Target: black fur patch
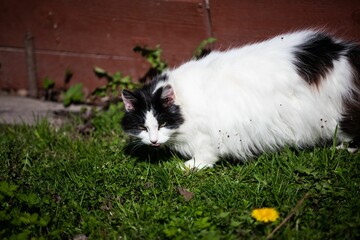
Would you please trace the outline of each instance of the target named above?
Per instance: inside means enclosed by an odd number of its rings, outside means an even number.
[[[124,131],[133,135],[137,135],[141,132],[145,122],[145,116],[148,111],[152,110],[159,124],[159,125],[166,124],[165,127],[171,129],[176,129],[185,121],[181,113],[181,109],[178,105],[172,104],[170,106],[166,106],[163,99],[161,99],[161,94],[163,90],[163,87],[159,88],[155,93],[153,93],[155,88],[159,82],[163,81],[167,81],[167,75],[161,75],[153,80],[150,84],[145,85],[142,89],[136,90],[133,94],[136,100],[133,102],[134,106],[134,110],[125,113],[125,115],[122,120],[121,124]]]
[[[322,33],[315,33],[309,40],[302,44],[298,46],[295,52],[295,59],[294,63],[297,69],[298,74],[310,85],[314,84],[317,86],[319,85],[321,78],[325,77],[327,73],[333,69],[333,61],[338,59],[342,55],[344,50],[346,50],[346,44],[335,42],[334,39],[327,35]]]
[[[351,93],[351,98],[345,99],[344,104],[345,112],[341,121],[340,122],[340,129],[347,134],[353,138],[355,145],[360,146],[360,45],[354,45],[350,47],[350,48],[346,56],[347,56],[349,63],[352,65],[354,76],[353,82],[354,86]]]

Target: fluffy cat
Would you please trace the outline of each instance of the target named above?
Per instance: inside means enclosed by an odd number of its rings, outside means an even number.
[[[188,168],[198,168],[211,167],[221,158],[234,158],[242,161],[264,152],[274,151],[286,146],[308,147],[323,143],[332,139],[337,128],[337,137],[340,142],[360,142],[360,48],[357,44],[339,39],[318,30],[305,30],[277,36],[264,42],[252,44],[222,52],[215,51],[199,60],[192,60],[175,69],[167,71],[142,88],[133,92],[123,90],[122,97],[127,111],[122,121],[122,126],[125,132],[140,139],[143,143],[156,147],[167,145],[189,159],[185,164]]]

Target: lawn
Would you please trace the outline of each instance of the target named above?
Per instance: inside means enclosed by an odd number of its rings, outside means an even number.
[[[360,239],[360,153],[351,154],[344,150],[337,150],[332,146],[304,150],[286,149],[278,153],[266,154],[243,164],[236,164],[223,161],[214,168],[195,172],[187,172],[180,169],[181,157],[167,151],[153,151],[133,145],[127,146],[128,139],[121,130],[119,123],[123,113],[119,107],[112,106],[108,112],[99,115],[92,120],[93,129],[88,135],[79,133],[77,119],[59,129],[52,127],[45,121],[40,121],[35,127],[0,125],[0,239],[97,239],[266,239],[272,233],[274,239]],[[259,222],[251,216],[252,210],[264,207],[275,208],[280,216],[275,222]]]

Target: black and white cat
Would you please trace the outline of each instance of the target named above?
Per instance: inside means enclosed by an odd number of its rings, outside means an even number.
[[[166,72],[141,89],[134,92],[124,90],[122,96],[126,109],[126,113],[122,121],[122,126],[125,132],[140,139],[143,143],[156,147],[166,145],[191,159],[184,164],[190,168],[212,167],[220,158],[227,157],[235,158],[243,161],[262,152],[273,151],[286,146],[308,147],[326,142],[332,139],[338,127],[337,137],[340,142],[360,141],[360,45],[338,39],[318,30],[305,30],[275,37],[266,41],[222,52],[216,51],[199,60],[192,60],[175,69]]]

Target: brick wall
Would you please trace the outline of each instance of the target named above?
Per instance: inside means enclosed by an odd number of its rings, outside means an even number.
[[[164,51],[163,56],[172,67],[180,64],[190,58],[195,47],[203,40],[211,36],[218,38],[215,48],[224,49],[264,39],[288,31],[311,27],[324,27],[349,40],[360,41],[360,0],[275,0],[271,1],[263,0],[106,0],[17,0],[17,1],[0,1],[0,89],[15,89],[28,88],[27,67],[24,50],[24,39],[27,32],[33,34],[37,68],[38,86],[42,88],[42,80],[46,75],[55,80],[58,87],[63,85],[65,71],[70,68],[74,74],[71,84],[82,81],[88,91],[104,83],[97,79],[92,70],[93,66],[99,66],[111,72],[121,71],[132,76],[136,80],[145,73],[149,65],[140,55],[132,51],[133,47],[138,44],[153,47],[159,43]]]

